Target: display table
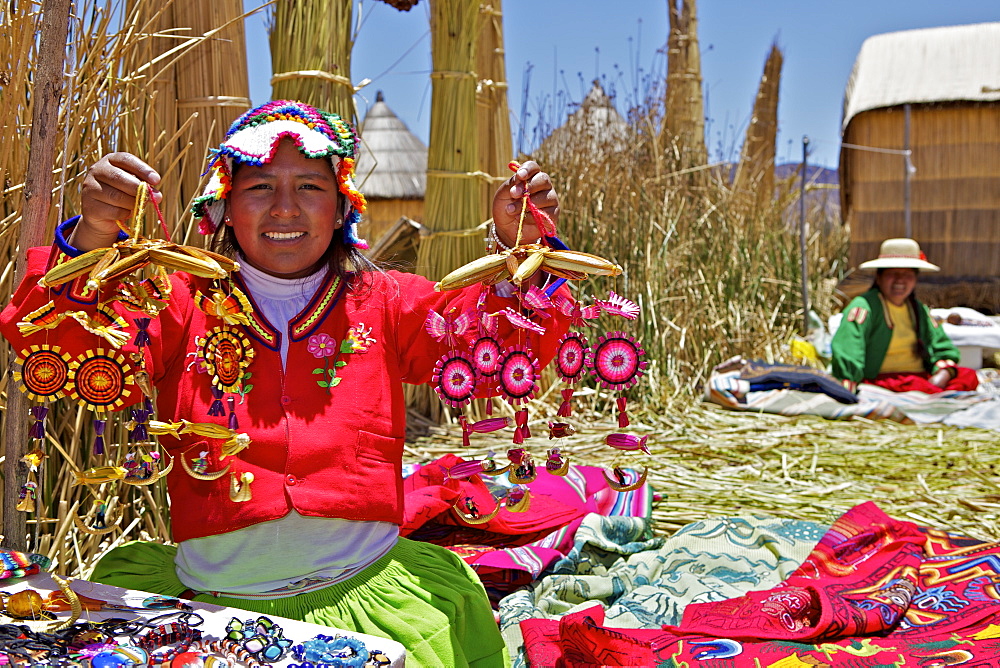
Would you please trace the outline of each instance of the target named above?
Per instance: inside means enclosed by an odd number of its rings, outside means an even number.
[[[71,580],[69,586],[78,595],[106,603],[101,610],[83,610],[78,622],[99,622],[114,618],[121,619],[150,619],[169,613],[178,611],[177,604],[190,605],[190,610],[204,621],[196,626],[206,640],[220,640],[227,636],[227,627],[234,618],[244,623],[248,620],[257,620],[260,614],[239,609],[224,607],[196,601],[184,601],[82,580]],[[369,651],[376,651],[383,655],[382,666],[403,667],[405,660],[405,650],[400,643],[388,639],[267,615],[268,619],[280,628],[284,638],[291,640],[293,646],[313,639],[317,636],[341,636],[360,640]],[[44,572],[27,577],[0,582],[0,592],[11,594],[27,589],[34,589],[44,598],[50,592],[59,590],[59,585]],[[285,666],[300,663],[290,652],[270,665]],[[66,621],[71,616],[69,611],[56,613],[57,619]],[[42,622],[32,622],[31,627],[39,628]],[[366,666],[376,665],[368,662]]]

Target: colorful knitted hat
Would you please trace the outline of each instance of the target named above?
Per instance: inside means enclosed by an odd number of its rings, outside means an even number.
[[[353,180],[359,140],[352,126],[335,114],[323,111],[298,101],[279,100],[266,103],[245,113],[232,124],[219,148],[213,150],[207,171],[211,176],[201,196],[194,201],[192,208],[195,217],[200,219],[199,230],[202,234],[212,234],[223,223],[226,198],[231,188],[233,161],[257,166],[271,162],[281,139],[287,137],[293,139],[301,153],[311,158],[328,157],[339,182],[339,189],[347,198],[350,205],[344,221],[344,240],[349,245],[363,249],[369,246],[357,236],[357,225],[366,206],[366,199],[357,189]]]

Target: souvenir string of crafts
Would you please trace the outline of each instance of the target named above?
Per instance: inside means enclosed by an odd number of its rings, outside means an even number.
[[[43,341],[20,350],[12,373],[18,386],[31,400],[30,450],[23,460],[29,471],[19,493],[18,511],[35,512],[39,467],[45,458],[46,420],[53,401],[66,397],[92,413],[93,455],[111,462],[75,472],[75,483],[90,488],[110,483],[137,486],[151,485],[169,473],[174,459],[157,446],[156,435],[192,432],[224,440],[223,456],[235,454],[250,442],[246,435],[239,435],[231,400],[229,426],[161,423],[154,420],[154,391],[146,363],[146,352],[151,342],[148,326],[168,304],[171,290],[167,270],[181,270],[213,280],[207,296],[198,291],[195,302],[200,309],[224,322],[207,334],[203,352],[216,390],[244,392],[245,369],[253,355],[252,347],[230,325],[245,322],[251,309],[248,299],[232,283],[231,274],[239,269],[237,262],[212,252],[172,243],[149,185],[139,188],[134,212],[114,244],[68,259],[64,254],[38,283],[54,292],[68,290],[71,301],[94,304],[91,311],[59,311],[53,299],[17,324],[23,335],[47,337],[53,329],[73,322],[95,337],[96,345],[75,354]],[[95,495],[83,518],[76,516],[73,523],[83,532],[97,536],[114,531],[122,516],[110,517],[108,510],[124,503],[119,494],[107,489]],[[128,405],[128,444],[107,453],[105,440],[109,416]],[[144,236],[147,204],[152,203],[164,240]],[[117,301],[123,311],[135,313],[130,322],[111,306]],[[249,497],[249,480],[241,480],[240,499]],[[131,340],[131,350],[122,349]]]
[[[431,382],[445,404],[460,410],[474,397],[499,395],[513,408],[513,447],[507,453],[509,464],[500,467],[491,455],[485,459],[464,462],[448,470],[450,478],[506,474],[513,487],[494,509],[479,509],[471,498],[456,503],[455,512],[465,523],[482,524],[496,516],[502,505],[512,510],[525,510],[530,496],[526,486],[536,479],[538,472],[531,452],[522,446],[532,436],[528,426],[527,404],[538,392],[539,362],[533,351],[532,337],[545,334],[545,321],[558,311],[570,322],[570,330],[557,341],[556,370],[566,386],[555,420],[549,422],[548,439],[570,436],[577,430],[569,423],[575,386],[590,376],[604,390],[614,392],[619,429],[630,426],[625,392],[636,384],[648,366],[642,346],[631,336],[620,329],[597,336],[594,343],[580,330],[593,324],[604,314],[634,321],[640,312],[637,304],[613,292],[585,307],[558,288],[567,280],[579,280],[591,275],[618,276],[622,267],[597,256],[569,250],[558,238],[555,223],[532,203],[529,194],[524,192],[514,247],[508,248],[497,240],[489,249],[497,250],[446,275],[435,287],[439,290],[452,290],[481,283],[483,287],[475,314],[428,314],[427,330],[437,341],[446,341],[450,351],[439,361]],[[489,313],[485,307],[489,289],[504,280],[514,284],[520,307]],[[617,465],[604,475],[611,489],[629,492],[644,484],[648,468],[637,476]],[[460,414],[464,446],[470,446],[470,433],[493,431],[510,426],[511,418],[490,418],[473,423]],[[566,475],[571,462],[560,446],[546,450],[544,468],[552,475]],[[606,444],[623,452],[646,449],[644,438],[618,432],[607,437]],[[543,236],[536,243],[522,244],[525,216],[530,213]],[[497,333],[503,319],[515,329],[517,341],[503,349]],[[525,282],[541,270],[558,279],[543,289]],[[515,171],[521,166],[512,161],[510,168]]]

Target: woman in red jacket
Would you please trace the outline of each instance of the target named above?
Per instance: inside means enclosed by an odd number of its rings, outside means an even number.
[[[94,579],[118,586],[189,598],[393,638],[407,647],[409,665],[503,665],[503,645],[482,585],[462,560],[444,548],[399,537],[402,507],[401,463],[405,422],[402,383],[427,383],[445,347],[424,330],[428,311],[474,310],[480,286],[442,294],[420,276],[378,271],[363,257],[356,227],[365,202],[352,181],[358,139],[352,128],[338,117],[297,102],[277,101],[247,112],[235,122],[210,163],[210,183],[193,208],[203,227],[242,267],[224,286],[232,305],[241,291],[253,308],[242,321],[225,312],[222,299],[207,299],[220,284],[182,272],[172,275],[169,304],[147,325],[148,340],[141,348],[128,343],[120,352],[139,356],[156,389],[157,420],[210,422],[213,415],[251,436],[252,444],[234,456],[224,456],[220,441],[189,434],[160,441],[174,458],[187,458],[168,475],[174,546],[136,542],[113,550],[95,567]],[[36,283],[55,262],[115,243],[142,187],[160,185],[160,175],[134,155],[117,153],[103,157],[88,173],[83,187],[82,214],[60,226],[55,248],[30,250],[28,275],[0,320],[16,351],[32,344],[14,324],[50,299],[62,311],[96,310],[100,294],[85,287],[85,278],[51,289]],[[514,246],[523,192],[554,219],[558,201],[547,175],[529,162],[499,188],[493,202],[494,235],[503,245]],[[92,333],[67,323],[47,332],[49,339],[74,356],[96,349]],[[565,328],[557,316],[536,350],[544,360]],[[227,474],[214,480],[196,479],[183,469],[215,471],[228,467]],[[487,308],[498,310],[511,304],[510,298],[490,293]],[[539,230],[528,221],[522,236],[534,240]]]

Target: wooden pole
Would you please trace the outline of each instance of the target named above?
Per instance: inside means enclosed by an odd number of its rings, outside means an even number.
[[[32,121],[28,163],[24,191],[24,204],[18,239],[18,247],[22,255],[15,272],[14,284],[19,285],[26,271],[24,255],[29,247],[43,245],[51,203],[56,140],[60,130],[58,119],[63,83],[63,73],[71,0],[42,0],[42,21],[38,49],[39,58],[35,72],[32,96]],[[8,378],[6,417],[4,429],[5,456],[3,468],[5,479],[3,498],[3,524],[4,546],[21,551],[27,551],[27,524],[25,515],[15,510],[21,485],[27,480],[27,466],[21,461],[28,436],[28,414],[26,397],[15,389],[13,378]],[[11,362],[18,351],[11,351]],[[42,508],[38,498],[38,510]],[[9,371],[14,364],[8,364]]]
[[[800,189],[800,237],[799,241],[801,261],[801,284],[803,307],[803,335],[807,336],[809,329],[809,313],[810,307],[809,300],[807,254],[806,201],[806,181],[808,177],[808,150],[809,140],[808,136],[803,136],[802,141],[803,152],[802,157],[802,169]]]
[[[907,151],[904,155],[904,227],[905,237],[909,238],[913,238],[911,218],[911,164],[909,152],[911,150],[910,145],[911,104],[904,104],[904,151]]]

